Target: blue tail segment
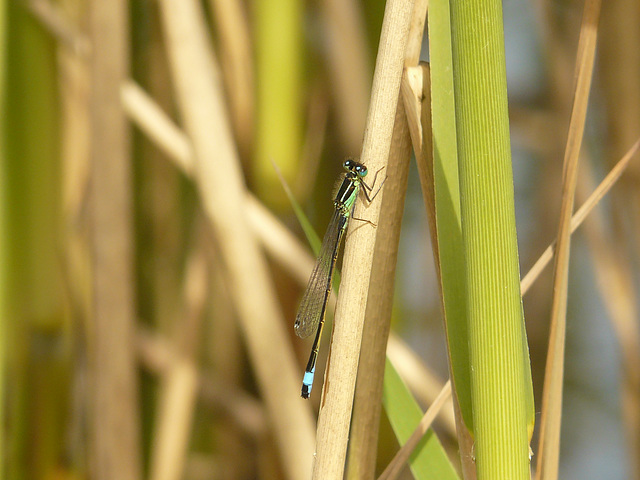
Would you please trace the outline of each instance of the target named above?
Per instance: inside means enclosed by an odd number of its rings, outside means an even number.
[[[301,394],[302,398],[308,399],[310,395],[312,389],[314,378],[315,371],[315,367],[310,371],[305,371],[303,379],[302,391]]]

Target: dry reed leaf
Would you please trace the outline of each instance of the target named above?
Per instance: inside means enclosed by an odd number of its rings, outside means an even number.
[[[401,89],[401,93],[414,153],[419,164],[422,160],[423,154],[423,134],[421,121],[422,111],[423,87],[423,76],[426,73],[421,66],[413,66],[411,67],[406,67],[402,78]]]

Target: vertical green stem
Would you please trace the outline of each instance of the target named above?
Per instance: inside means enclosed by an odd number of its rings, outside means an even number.
[[[529,463],[527,422],[528,362],[523,344],[524,331],[520,291],[508,118],[502,10],[500,0],[451,0],[452,46],[453,58],[463,240],[466,258],[471,385],[477,478],[529,478]]]
[[[257,98],[257,116],[255,158],[255,182],[261,196],[271,203],[277,204],[286,201],[279,182],[271,161],[276,161],[285,178],[290,181],[294,178],[298,165],[302,132],[301,126],[302,100],[302,62],[301,47],[302,3],[296,0],[260,0],[255,2],[256,40]]]
[[[0,400],[0,419],[5,419],[5,387],[7,368],[6,348],[7,344],[7,327],[6,292],[8,277],[6,249],[7,239],[5,238],[7,230],[6,225],[7,205],[5,171],[4,164],[6,157],[6,148],[4,140],[6,109],[6,58],[7,34],[6,30],[7,2],[0,0]],[[0,435],[0,472],[6,472],[6,459],[4,435]],[[0,427],[3,432],[7,431],[4,420],[1,420]]]

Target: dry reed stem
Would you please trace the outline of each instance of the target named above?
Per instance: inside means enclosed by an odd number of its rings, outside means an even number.
[[[451,397],[451,382],[447,381],[441,391],[425,413],[414,431],[406,442],[398,451],[392,460],[381,475],[378,480],[392,480],[398,477],[405,463],[409,458],[413,451],[430,427],[437,415],[445,404]]]
[[[570,225],[576,187],[578,159],[584,131],[584,127],[594,62],[600,4],[600,0],[586,0],[576,62],[576,86],[564,162],[562,203],[553,284],[554,292],[552,304],[549,345],[542,401],[542,412],[536,480],[557,480],[560,446],[560,431],[562,412],[562,393],[564,366],[564,348],[565,344],[569,254],[570,248]]]
[[[403,84],[405,105],[416,104],[414,108],[408,109],[409,128],[417,164],[419,177],[427,216],[437,278],[440,278],[440,266],[435,203],[435,198],[433,156],[433,140],[431,107],[431,73],[429,64],[422,62],[420,66],[409,69]],[[419,97],[421,100],[419,107],[416,102]]]
[[[119,87],[125,77],[129,59],[127,48],[128,30],[126,1],[108,2],[94,1],[89,4],[89,23],[93,54],[91,58],[91,178],[91,237],[93,253],[93,312],[89,350],[93,394],[90,399],[91,425],[91,454],[92,478],[99,480],[113,479],[132,480],[141,478],[139,419],[134,341],[135,318],[133,305],[131,177],[126,119],[120,104]]]
[[[378,435],[382,405],[382,396],[387,344],[390,328],[399,241],[407,187],[411,148],[405,104],[399,101],[397,106],[385,182],[385,195],[381,202],[380,217],[385,220],[377,228],[374,256],[376,260],[372,268],[365,316],[366,322],[364,326],[354,407],[348,466],[348,478],[372,478],[375,473]],[[414,65],[418,62],[423,34],[427,7],[427,0],[417,0],[414,5],[405,52],[405,65]],[[421,106],[420,98],[416,98],[417,106],[413,105],[414,110]]]
[[[396,113],[388,167],[386,169],[385,193],[380,210],[380,218],[384,219],[377,227],[374,256],[376,260],[372,267],[366,310],[359,364],[349,448],[348,479],[372,478],[375,472],[383,386],[387,339],[389,334],[394,293],[395,274],[401,225],[407,186],[411,147],[408,135],[405,111],[400,101]]]
[[[365,311],[377,229],[366,225],[357,225],[353,222],[346,238],[342,280],[336,312],[330,357],[328,361],[318,424],[317,451],[313,473],[315,479],[338,479],[343,477],[351,414]],[[414,1],[390,0],[386,6],[369,110],[361,159],[373,173],[385,166],[389,155],[410,20]],[[356,204],[354,216],[378,223],[382,197],[378,197],[371,205]]]
[[[313,448],[312,420],[310,408],[298,399],[299,374],[293,352],[284,329],[282,316],[268,272],[268,266],[244,216],[244,200],[246,192],[238,157],[225,113],[216,62],[207,33],[201,6],[194,0],[162,0],[160,4],[168,51],[178,102],[194,152],[196,180],[204,211],[211,220],[225,267],[230,294],[238,316],[258,383],[278,442],[279,452],[287,478],[308,478]]]
[[[193,158],[193,150],[187,135],[178,128],[155,101],[138,85],[128,78],[121,86],[121,98],[123,107],[130,120],[141,129],[154,144],[170,157],[175,164],[186,176],[193,178],[195,169],[195,162]]]
[[[410,134],[410,138],[417,162],[424,162],[423,139],[424,133],[421,121],[424,98],[424,91],[423,86],[425,74],[429,83],[429,67],[424,68],[421,66],[406,66],[402,79],[401,88],[402,101],[406,115],[407,126]]]

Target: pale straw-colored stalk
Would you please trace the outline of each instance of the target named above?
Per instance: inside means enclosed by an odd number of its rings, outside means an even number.
[[[562,409],[567,301],[571,222],[577,178],[578,160],[583,137],[586,114],[594,64],[600,6],[600,0],[587,0],[585,4],[576,62],[576,82],[574,99],[564,160],[562,202],[554,268],[553,291],[549,344],[543,391],[536,476],[537,480],[557,480],[560,448],[560,433],[562,417]]]
[[[299,373],[291,345],[284,329],[284,323],[265,259],[248,225],[244,210],[246,190],[238,157],[225,111],[217,65],[206,29],[202,8],[196,0],[164,0],[159,3],[178,105],[192,146],[195,160],[195,180],[204,210],[211,221],[227,276],[227,283],[255,373],[273,428],[284,470],[288,478],[308,478],[313,450],[313,424],[309,406],[299,399]]]
[[[345,461],[360,348],[377,229],[361,222],[353,222],[347,234],[342,274],[342,280],[336,312],[330,357],[328,361],[318,424],[317,451],[313,473],[314,479],[343,479]],[[410,20],[414,1],[390,0],[386,6],[369,110],[361,159],[373,174],[386,165],[390,150]],[[378,223],[382,195],[367,206],[357,202],[353,216]]]
[[[406,110],[403,102],[398,102],[385,183],[385,195],[381,203],[381,217],[385,220],[378,225],[374,256],[376,260],[372,268],[360,359],[349,452],[348,471],[347,478],[371,478],[375,472],[379,425],[387,343],[390,327],[394,293],[396,262],[407,186],[411,149]],[[405,67],[418,64],[427,8],[427,0],[417,0],[414,6],[405,56]]]

